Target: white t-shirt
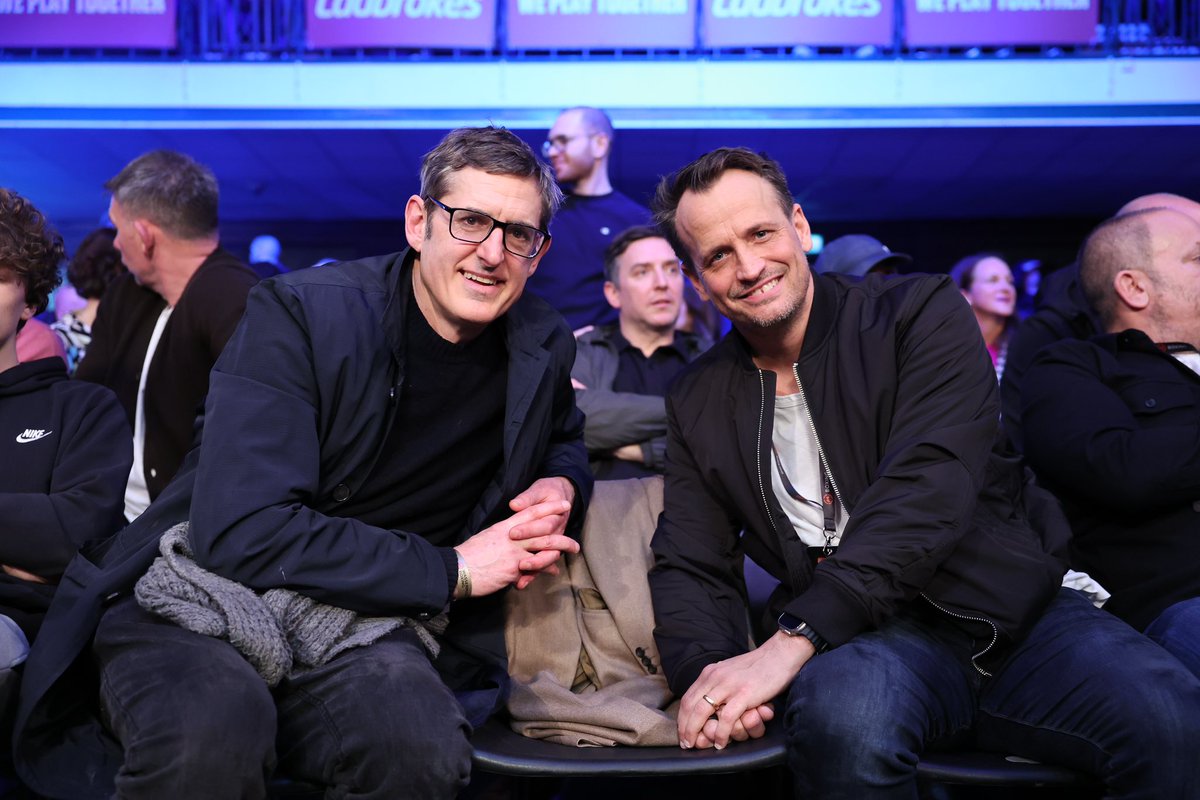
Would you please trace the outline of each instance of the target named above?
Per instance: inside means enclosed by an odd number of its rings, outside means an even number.
[[[809,547],[822,547],[827,544],[824,529],[824,515],[821,503],[823,483],[819,451],[815,431],[801,393],[775,397],[772,442],[778,454],[779,462],[771,455],[772,489],[802,542]],[[827,543],[837,547],[849,516],[838,501],[835,513],[836,535]],[[793,489],[810,502],[806,503],[794,499],[788,492],[779,471],[780,462]]]
[[[1171,354],[1179,361],[1194,372],[1200,375],[1200,353],[1193,350],[1189,350]]]
[[[125,517],[130,523],[143,513],[150,504],[147,481],[144,472],[145,426],[144,399],[148,370],[165,327],[174,308],[168,307],[161,312],[151,336],[141,371],[136,405],[133,448],[133,461],[128,480],[125,496]]]

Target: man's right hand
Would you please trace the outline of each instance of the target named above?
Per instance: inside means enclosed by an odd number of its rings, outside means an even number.
[[[461,557],[470,572],[472,596],[488,595],[516,583],[524,576],[530,580],[530,576],[553,567],[563,553],[578,553],[579,543],[565,535],[552,533],[559,524],[561,516],[570,512],[570,502],[563,501],[538,503],[480,532],[454,548]],[[510,537],[510,530],[519,525],[523,526],[522,538],[515,540]],[[539,533],[539,527],[544,527],[544,533]]]
[[[677,721],[680,744],[684,749],[713,747],[722,750],[729,742],[761,737],[765,731],[765,724],[775,716],[771,700],[785,690],[800,670],[816,654],[812,643],[802,636],[789,636],[780,630],[755,650],[706,666],[680,701]]]

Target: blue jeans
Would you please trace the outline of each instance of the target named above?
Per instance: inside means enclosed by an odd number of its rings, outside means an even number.
[[[989,667],[993,677],[984,677],[974,669],[969,656],[984,646],[919,599],[914,609],[809,662],[792,683],[784,716],[798,798],[916,798],[915,767],[923,750],[953,743],[1063,765],[1096,775],[1107,784],[1106,798],[1180,799],[1200,797],[1200,680],[1183,669],[1178,661],[1122,621],[1095,608],[1076,591],[1063,588],[1025,640]]]
[[[412,631],[399,629],[368,646],[345,651],[325,665],[286,679],[272,691],[243,657],[229,643],[183,629],[143,610],[130,596],[107,611],[92,646],[100,666],[102,715],[124,748],[124,763],[116,779],[118,798],[263,798],[274,767],[289,777],[328,787],[327,798],[452,798],[468,783],[470,768],[469,727],[452,692],[442,682]]]
[[[1159,644],[1178,659],[1196,676],[1200,678],[1200,598],[1193,598],[1175,604],[1164,610],[1144,631],[1145,635]]]

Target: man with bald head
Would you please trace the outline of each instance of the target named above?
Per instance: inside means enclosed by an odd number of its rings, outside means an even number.
[[[1120,208],[1117,213],[1118,217],[1138,211],[1156,208],[1165,208],[1178,211],[1200,222],[1200,202],[1176,194],[1159,192],[1140,196],[1130,201]]]
[[[614,140],[614,130],[608,115],[600,109],[582,106],[566,109],[559,114],[542,146],[543,155],[551,164],[560,183],[572,186],[553,224],[554,249],[543,258],[542,266],[529,280],[529,290],[547,301],[566,318],[573,330],[590,325],[617,323],[617,311],[602,300],[604,281],[604,253],[617,235],[628,228],[650,223],[649,210],[613,188],[609,176],[609,163]]]
[[[1004,427],[1013,445],[1023,451],[1024,439],[1020,408],[1024,375],[1041,349],[1062,339],[1086,339],[1102,331],[1103,325],[1085,297],[1080,284],[1077,265],[1073,264],[1050,275],[1045,281],[1039,298],[1037,311],[1018,327],[1009,346],[1001,387],[1001,402]],[[1152,193],[1132,199],[1116,212],[1116,217],[1151,208],[1171,208],[1200,221],[1200,203],[1179,195],[1167,193]]]
[[[1102,321],[1104,333],[1087,341],[1063,341],[1043,349],[1026,375],[1022,394],[1027,458],[1040,477],[1062,499],[1074,530],[1071,552],[1072,566],[1093,576],[1112,596],[1105,607],[1167,648],[1198,676],[1200,669],[1200,505],[1200,342],[1200,220],[1175,207],[1139,208],[1102,223],[1086,240],[1079,259],[1081,287]]]

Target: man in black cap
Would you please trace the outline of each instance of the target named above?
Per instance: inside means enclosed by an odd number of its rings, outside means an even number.
[[[889,275],[896,274],[901,266],[912,262],[912,258],[905,254],[892,252],[887,246],[871,236],[860,234],[851,234],[839,238],[827,244],[820,254],[814,266],[816,272],[822,274],[836,273],[858,277],[862,277],[870,273]]]

